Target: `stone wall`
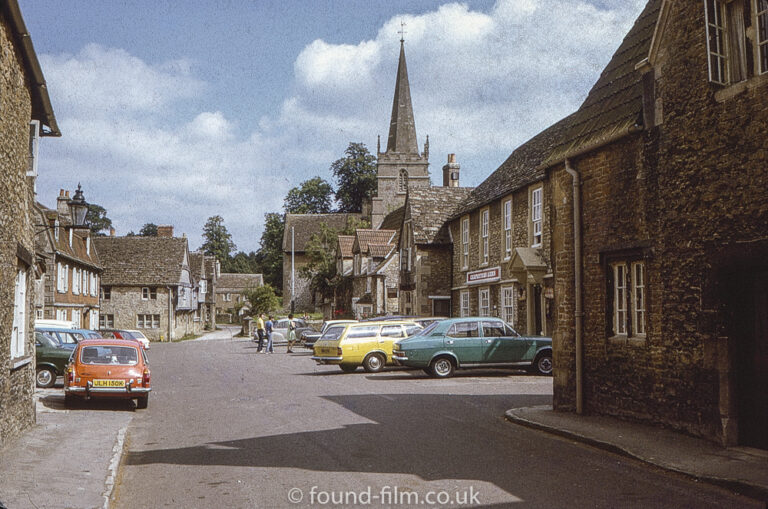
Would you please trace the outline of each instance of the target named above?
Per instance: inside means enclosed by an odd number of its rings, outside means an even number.
[[[137,314],[155,314],[160,315],[159,328],[152,328],[140,329],[151,341],[166,341],[170,339],[169,321],[172,317],[173,312],[169,308],[169,290],[165,287],[157,287],[157,299],[142,300],[141,287],[133,287],[111,286],[111,299],[101,299],[101,315],[114,315],[114,328],[121,329],[138,329],[137,322]],[[175,303],[171,303],[170,308],[175,307]],[[175,327],[171,327],[173,331],[175,336]]]
[[[308,257],[303,253],[295,253],[294,257],[295,263],[295,273],[294,277],[295,291],[295,312],[313,311],[312,293],[310,289],[310,281],[300,276],[300,269],[309,263]],[[291,252],[283,253],[283,308],[287,313],[290,309],[291,303]]]
[[[0,202],[0,446],[16,438],[26,429],[35,423],[34,384],[35,365],[33,336],[35,284],[34,267],[26,264],[34,264],[33,189],[33,181],[26,176],[29,135],[28,125],[31,117],[31,103],[29,87],[7,20],[0,14],[0,101],[0,149],[2,153],[0,160],[0,192],[4,198]],[[27,267],[27,341],[24,346],[24,355],[16,359],[10,359],[10,338],[12,329],[16,273],[20,265]],[[26,261],[22,261],[19,256],[20,251]]]

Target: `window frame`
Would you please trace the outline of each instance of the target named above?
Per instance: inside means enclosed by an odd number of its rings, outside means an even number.
[[[608,262],[606,268],[606,273],[609,277],[607,286],[608,294],[606,310],[610,317],[606,322],[606,331],[609,338],[621,340],[631,339],[646,341],[648,326],[648,301],[649,297],[648,286],[648,257],[630,256],[612,259]]]
[[[721,85],[726,85],[729,83],[728,76],[729,75],[727,55],[728,51],[726,47],[727,39],[725,20],[724,4],[719,0],[704,0],[705,8],[705,28],[707,55],[709,81]],[[713,48],[711,31],[714,31],[714,37],[717,42],[717,48]],[[713,67],[713,57],[718,64]]]
[[[513,243],[513,235],[512,202],[512,198],[507,199],[502,201],[502,223],[504,254],[504,260],[511,258],[511,255]]]
[[[27,312],[28,304],[27,293],[29,284],[27,284],[28,268],[19,264],[16,271],[12,325],[10,347],[10,359],[17,359],[26,356],[26,337],[28,325],[28,316]]]
[[[470,310],[471,306],[470,301],[470,294],[469,290],[464,290],[460,292],[460,297],[459,301],[460,305],[460,317],[466,317],[470,316]]]
[[[543,208],[543,186],[541,185],[531,188],[530,197],[530,211],[531,233],[531,247],[534,248],[541,247],[543,243],[543,221],[544,217]],[[536,202],[537,196],[538,198],[538,202]]]
[[[466,271],[469,267],[469,255],[470,233],[470,219],[467,215],[461,219],[461,228],[462,250],[462,269]]]
[[[480,265],[483,266],[488,265],[489,261],[489,226],[490,219],[489,208],[486,207],[480,211],[479,218],[479,234],[480,232],[479,253]]]
[[[518,299],[517,294],[517,289],[515,285],[510,285],[508,286],[501,286],[500,291],[501,317],[503,321],[514,327],[516,325],[517,317],[517,303]]]
[[[757,74],[761,75],[768,73],[768,2],[765,2],[765,7],[761,12],[760,7],[761,0],[755,0],[753,8],[754,16],[753,26],[754,26],[756,35],[755,40],[755,56],[757,59]],[[760,26],[761,16],[765,28],[764,39],[761,40]]]
[[[645,268],[645,261],[634,261],[629,264],[631,273],[630,279],[631,293],[632,335],[639,337],[645,337],[647,325],[647,302]],[[640,269],[640,274],[637,273],[637,269]]]
[[[491,309],[490,288],[486,287],[478,288],[478,316],[483,317],[491,317]]]

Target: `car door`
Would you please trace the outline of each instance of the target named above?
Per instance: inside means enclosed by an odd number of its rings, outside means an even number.
[[[454,353],[461,364],[470,364],[482,362],[483,350],[478,324],[478,321],[460,321],[451,325],[445,335],[443,343],[445,348]]]
[[[530,341],[522,338],[512,329],[500,320],[483,320],[482,325],[483,338],[482,341],[484,353],[483,354],[483,362],[490,363],[505,363],[520,362],[526,357],[526,353],[530,347]]]
[[[400,339],[406,337],[402,325],[398,324],[396,325],[386,325],[382,326],[379,338],[379,348],[387,354],[387,360],[390,361],[391,359],[393,344]]]

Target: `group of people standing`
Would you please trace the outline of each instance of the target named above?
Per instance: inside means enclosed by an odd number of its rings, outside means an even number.
[[[258,318],[256,324],[256,334],[253,341],[258,341],[257,353],[274,353],[273,344],[273,337],[274,319],[273,315],[269,315],[268,319],[265,323],[265,316],[262,312]],[[293,319],[293,314],[289,314],[288,343],[287,353],[292,353],[292,348],[296,340],[296,325]],[[263,343],[266,338],[266,347]]]

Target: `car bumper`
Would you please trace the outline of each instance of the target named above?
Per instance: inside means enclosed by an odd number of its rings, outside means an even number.
[[[313,356],[310,358],[319,364],[339,364],[343,361],[343,357]]]
[[[404,356],[396,356],[392,355],[392,361],[395,365],[400,366],[406,366],[405,362],[409,361],[408,360],[408,357]]]
[[[89,385],[85,387],[81,386],[71,386],[65,388],[65,392],[75,394],[89,396],[94,395],[98,395],[118,397],[132,397],[136,395],[140,396],[151,392],[151,388],[147,387],[136,387],[128,386],[120,388],[106,387],[93,387]]]

